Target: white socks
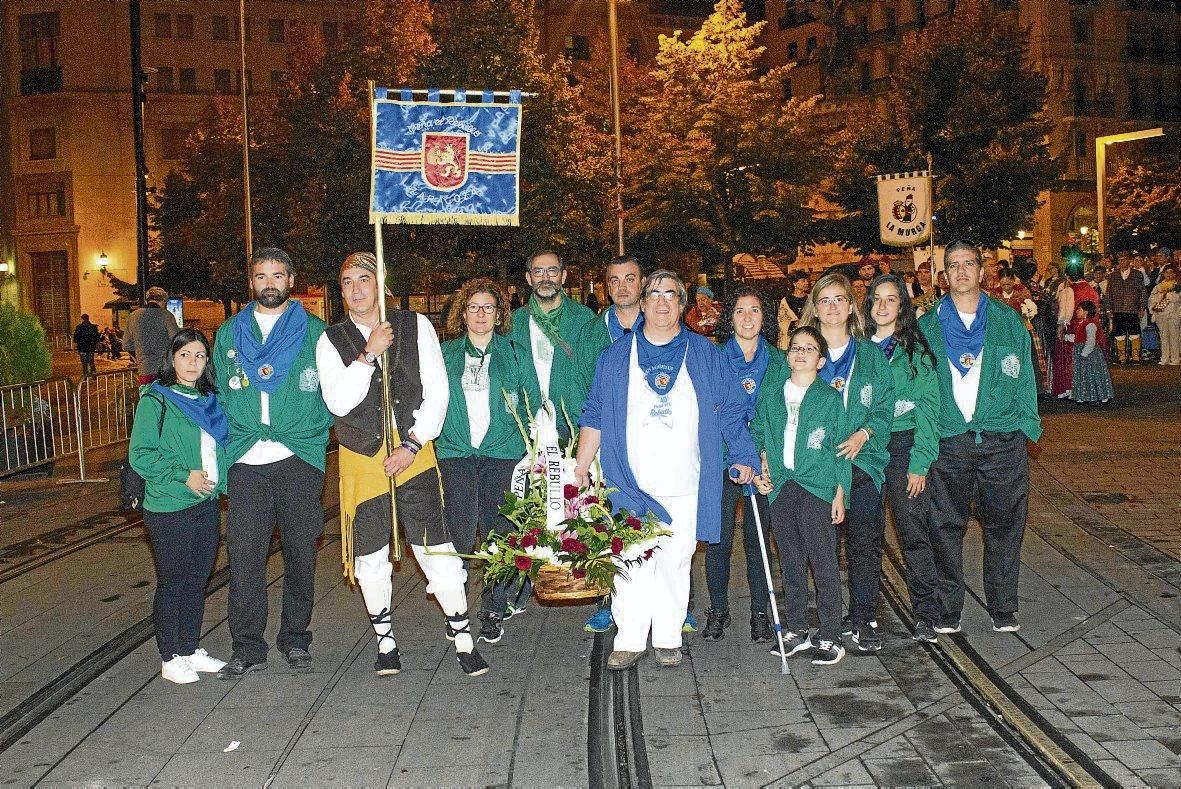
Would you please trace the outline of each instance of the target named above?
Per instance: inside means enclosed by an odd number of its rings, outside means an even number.
[[[411,548],[418,563],[428,580],[426,591],[434,596],[449,620],[452,630],[463,630],[469,627],[469,620],[465,617],[462,621],[454,618],[460,615],[465,615],[468,610],[466,588],[467,573],[460,558],[455,555],[455,546],[450,542],[426,547],[412,544]],[[455,643],[457,652],[471,652],[475,645],[470,632],[461,632],[455,635]]]
[[[364,602],[375,632],[379,635],[378,644],[379,652],[385,654],[396,648],[396,642],[393,637],[390,607],[392,595],[392,575],[393,567],[388,557],[389,549],[388,545],[373,553],[356,557],[354,561],[355,575],[362,592]]]

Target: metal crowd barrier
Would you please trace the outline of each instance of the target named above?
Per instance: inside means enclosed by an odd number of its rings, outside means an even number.
[[[79,478],[61,481],[66,483],[107,481],[105,478],[88,478],[86,474],[86,451],[129,440],[138,394],[137,373],[132,369],[86,377],[76,384],[69,378],[55,378],[37,382],[0,388],[0,429],[4,444],[0,459],[0,478],[74,455],[78,456]]]
[[[80,452],[76,391],[71,379],[63,377],[0,388],[0,433],[3,437],[3,449],[0,455],[0,476],[37,467]]]

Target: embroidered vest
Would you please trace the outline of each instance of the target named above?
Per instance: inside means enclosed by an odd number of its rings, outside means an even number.
[[[390,384],[393,410],[399,431],[405,431],[414,421],[413,412],[421,406],[423,395],[419,366],[417,313],[392,309],[386,316],[393,327],[394,339],[388,353],[390,361]],[[372,457],[382,446],[381,389],[382,376],[380,367],[375,366],[365,398],[345,416],[335,418],[336,439],[350,450]],[[326,328],[326,334],[346,366],[363,354],[366,340],[353,322],[347,319]]]

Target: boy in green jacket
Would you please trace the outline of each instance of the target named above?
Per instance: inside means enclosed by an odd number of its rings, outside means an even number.
[[[920,319],[920,326],[936,358],[941,395],[939,456],[931,468],[931,538],[939,577],[940,619],[935,628],[936,633],[958,633],[964,601],[963,566],[963,540],[974,490],[978,497],[984,547],[983,568],[985,598],[995,632],[1013,632],[1020,628],[1017,618],[1020,554],[1028,507],[1029,468],[1026,439],[1036,441],[1041,434],[1030,336],[1020,315],[1008,306],[985,295],[981,289],[982,264],[980,251],[968,241],[955,241],[945,251],[950,293]]]
[[[277,522],[283,547],[284,569],[282,622],[276,645],[293,669],[306,672],[313,665],[309,649],[317,539],[323,528],[322,492],[328,431],[333,419],[321,395],[314,348],[326,325],[289,296],[295,278],[290,257],[280,249],[266,247],[253,253],[249,284],[256,299],[218,329],[214,351],[217,387],[229,421],[227,545],[231,578],[228,615],[234,657],[217,675],[224,680],[267,668],[268,647],[264,633],[267,621],[266,562],[272,532]]]
[[[817,376],[826,361],[827,344],[820,332],[810,327],[798,327],[790,336],[787,354],[788,366],[771,362],[764,377],[750,430],[754,441],[764,454],[764,473],[755,480],[758,489],[769,497],[772,528],[781,558],[786,600],[787,631],[782,640],[789,656],[813,647],[813,664],[830,665],[839,662],[845,654],[840,638],[842,601],[836,525],[845,519],[845,493],[852,485],[851,461],[837,455],[837,446],[848,434],[848,417],[840,394]],[[807,627],[807,570],[810,562],[814,577],[820,626],[815,642]],[[771,651],[778,656],[778,645]]]

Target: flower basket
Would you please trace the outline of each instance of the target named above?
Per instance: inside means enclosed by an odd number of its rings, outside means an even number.
[[[514,526],[510,531],[489,534],[481,548],[471,558],[482,560],[485,584],[531,581],[541,602],[590,603],[611,591],[616,576],[650,559],[657,548],[657,539],[669,533],[650,512],[641,518],[625,510],[615,511],[607,497],[613,491],[603,485],[599,474],[592,474],[593,483],[582,490],[574,484],[575,440],[563,450],[559,448],[554,415],[547,403],[530,422],[530,432],[517,420],[530,448],[514,475],[513,489],[507,492],[499,513]]]
[[[610,587],[601,583],[589,580],[585,576],[581,579],[574,578],[571,571],[564,567],[547,563],[539,569],[533,582],[536,595],[541,602],[548,603],[591,603],[610,592]]]

